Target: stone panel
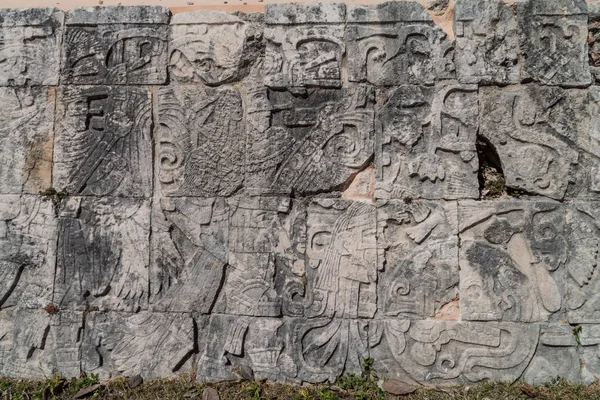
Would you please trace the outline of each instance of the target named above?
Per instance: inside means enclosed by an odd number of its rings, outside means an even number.
[[[152,108],[150,92],[146,89],[129,87],[107,86],[92,86],[88,87],[68,86],[59,90],[56,117],[56,133],[54,157],[53,185],[58,189],[62,189],[72,195],[99,196],[150,197],[152,187]]]
[[[229,196],[241,189],[244,179],[244,164],[245,134],[242,101],[239,91],[235,88],[203,89],[191,86],[176,87],[170,86],[158,90],[158,133],[156,159],[158,182],[161,194],[167,196]]]
[[[456,47],[454,60],[459,81],[463,83],[504,84],[519,84],[520,78],[518,38],[516,13],[513,7],[500,0],[457,0],[454,15],[454,30],[456,37]]]
[[[375,360],[374,368],[386,378],[411,379],[425,385],[443,386],[460,384],[469,385],[480,382],[491,381],[513,382],[519,378],[533,357],[538,341],[540,327],[535,324],[526,324],[487,322],[435,321],[414,321],[396,319],[380,321],[378,326],[369,329],[370,343],[375,344],[370,353]]]
[[[51,202],[45,202],[36,196],[0,195],[0,309],[9,308],[17,306],[23,308],[41,308],[52,304],[52,288],[54,280],[57,232],[57,222]]]
[[[149,200],[127,199],[106,197],[101,199],[80,197],[70,197],[64,201],[60,210],[58,224],[59,236],[57,254],[57,269],[54,287],[54,302],[61,308],[83,310],[97,307],[101,310],[121,310],[136,312],[146,308],[148,299],[150,208]]]
[[[157,198],[153,204],[151,253],[152,255],[150,281],[151,295],[151,307],[154,311],[171,312],[194,312],[202,314],[208,313],[212,310],[224,279],[228,256],[229,205],[224,198]]]
[[[31,8],[27,9],[0,9],[0,86],[47,85],[57,85],[59,81],[60,58],[64,16],[62,12],[55,8]]]
[[[235,80],[238,76],[242,65],[244,48],[246,41],[246,35],[249,30],[248,24],[236,16],[219,11],[203,10],[199,11],[173,15],[170,27],[169,57],[170,77],[173,82],[197,82],[212,86],[218,85]]]
[[[458,319],[458,287],[459,279],[457,207],[456,202],[438,202],[417,200],[406,202],[400,200],[378,201],[377,216],[377,245],[379,252],[378,266],[380,270],[378,294],[378,311],[384,318],[423,319],[432,317],[442,319]]]
[[[409,83],[431,85],[438,80],[443,79],[454,78],[454,48],[453,43],[442,29],[435,25],[432,19],[423,6],[415,2],[388,2],[369,6],[349,5],[348,10],[346,39],[348,44],[348,77],[351,82],[367,82],[380,86],[400,85]]]
[[[248,105],[248,147],[246,153],[246,188],[250,193],[271,194],[286,194],[292,192],[299,195],[338,190],[343,189],[352,177],[370,163],[373,154],[374,140],[374,113],[373,109],[374,93],[369,87],[358,87],[340,90],[322,89],[313,91],[305,97],[297,97],[287,92],[268,91],[269,108],[264,90],[259,89],[253,93]]]
[[[533,85],[525,85],[502,89],[493,87],[480,89],[480,134],[492,144],[500,159],[507,187],[559,200],[576,198],[589,200],[597,199],[600,192],[600,171],[597,166],[600,161],[600,132],[597,125],[599,106],[599,93],[594,87],[588,91],[580,90],[570,90]]]
[[[445,199],[478,198],[479,194],[477,174],[479,165],[475,145],[478,128],[478,89],[476,85],[446,85],[430,88],[413,85],[403,85],[379,96],[376,130],[377,134],[375,158],[377,186],[375,194],[377,198],[386,199],[422,198],[431,199]]]
[[[523,66],[521,78],[525,81],[533,80],[548,85],[558,85],[568,87],[584,87],[590,85],[592,80],[588,64],[588,52],[587,48],[588,36],[588,12],[586,0],[551,0],[547,1],[525,0],[517,2],[518,18],[519,40],[521,55]]]
[[[285,88],[291,91],[302,93],[308,87],[339,88],[342,84],[342,59],[345,52],[344,27],[346,11],[346,6],[342,3],[325,3],[305,4],[267,4],[265,15],[265,36],[266,42],[265,65],[265,84],[272,88]]]
[[[197,334],[196,325],[193,318],[188,314],[173,313],[143,312],[134,314],[114,312],[92,312],[87,315],[82,348],[82,370],[88,373],[96,373],[103,379],[118,376],[126,376],[141,375],[144,379],[173,376],[175,373],[189,370],[197,347],[196,340]]]
[[[564,311],[563,296],[563,278],[567,253],[567,241],[564,235],[564,210],[560,203],[533,201],[465,202],[459,204],[458,214],[461,243],[460,252],[460,307],[462,320],[531,322],[554,321],[562,318],[560,311]]]
[[[0,194],[6,194],[37,193],[51,187],[52,154],[53,150],[53,115],[55,103],[55,89],[37,86],[24,88],[10,87],[0,87],[0,101],[3,106],[0,116]]]
[[[125,8],[97,6],[88,8],[77,8],[67,12],[64,45],[63,62],[61,74],[61,83],[89,85],[94,84],[164,84],[167,76],[167,45],[169,10],[165,7],[139,6]]]
[[[54,376],[80,376],[81,347],[80,334],[83,327],[83,313],[62,311],[53,315],[42,309],[32,310],[26,310],[18,307],[0,311],[0,372],[3,376],[15,378],[44,379]]]

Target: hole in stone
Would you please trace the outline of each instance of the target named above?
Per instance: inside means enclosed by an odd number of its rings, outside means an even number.
[[[481,200],[487,200],[501,197],[506,194],[506,190],[505,179],[500,160],[495,148],[485,137],[477,135],[476,145],[479,161],[479,169],[478,173],[480,197]]]

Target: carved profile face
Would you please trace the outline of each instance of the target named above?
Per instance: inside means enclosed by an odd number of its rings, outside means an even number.
[[[174,49],[170,56],[170,64],[172,72],[178,77],[194,81],[200,81],[212,87],[229,81],[237,75],[240,66],[245,40],[246,24],[240,23],[223,25],[181,25],[173,27],[173,36],[177,38],[172,43]]]
[[[259,86],[249,90],[248,95],[246,108],[247,112],[247,122],[252,125],[254,129],[261,133],[265,132],[271,125],[271,113],[272,107],[269,101],[267,89],[264,87]]]
[[[425,97],[420,88],[416,86],[405,85],[396,90],[391,97],[385,107],[383,121],[390,121],[384,124],[384,136],[398,140],[403,145],[408,146],[412,146],[417,143],[423,132],[423,127],[427,121],[428,113],[428,105],[425,100]]]

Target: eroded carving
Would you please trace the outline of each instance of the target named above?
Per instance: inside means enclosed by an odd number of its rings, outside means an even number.
[[[105,86],[83,87],[71,86],[62,88],[59,92],[56,119],[56,133],[54,159],[54,186],[74,195],[141,197],[151,195],[152,175],[152,108],[149,90],[129,87]]]
[[[229,196],[241,188],[244,180],[244,161],[245,135],[242,102],[239,92],[235,88],[213,89],[202,89],[190,86],[176,88],[171,87],[159,89],[158,143],[157,150],[158,180],[162,194],[169,196]]]
[[[559,204],[546,202],[523,202],[514,201],[493,203],[460,202],[458,212],[461,242],[460,255],[460,307],[462,320],[533,322],[560,319],[559,311],[563,310],[563,276],[567,255],[567,243],[564,233],[564,221],[563,212]]]
[[[41,85],[57,85],[59,80],[60,54],[60,48],[63,30],[62,25],[64,17],[63,13],[55,8],[32,8],[28,9],[0,9],[0,85],[4,86]]]
[[[454,60],[459,81],[466,83],[505,84],[514,84],[519,83],[520,79],[518,62],[519,56],[517,23],[515,10],[509,5],[500,0],[460,0],[456,2],[454,18],[454,29],[456,36],[456,48]]]
[[[458,233],[456,204],[415,200],[407,203],[401,200],[379,201],[377,210],[378,232],[377,246],[380,251],[378,263],[383,272],[379,273],[379,312],[386,317],[396,317],[406,319],[421,319],[437,316],[442,319],[454,317],[442,313],[443,306],[458,298],[459,269],[458,264]]]
[[[346,7],[341,3],[326,3],[300,4],[271,4],[267,5],[265,17],[265,34],[266,43],[265,66],[265,85],[274,88],[286,88],[295,92],[304,92],[306,87],[340,88],[342,84],[342,58],[345,52],[344,29]]]
[[[50,187],[52,163],[53,139],[53,118],[55,94],[54,89],[40,87],[20,88],[7,87],[0,89],[0,100],[3,104],[3,108],[0,114],[0,193],[5,194],[36,193]]]
[[[61,72],[62,84],[161,84],[166,82],[167,50],[167,27],[169,12],[167,8],[161,7],[139,6],[127,8],[109,7],[79,8],[67,12],[64,44],[63,67]]]
[[[410,83],[432,85],[436,80],[454,78],[454,43],[448,39],[446,33],[435,24],[425,9],[417,2],[387,2],[378,5],[368,6],[350,5],[348,9],[347,39],[348,43],[348,68],[349,80],[353,82],[368,82],[375,85],[388,86]]]
[[[591,75],[589,70],[587,45],[588,37],[587,27],[588,19],[588,10],[585,0],[559,0],[543,1],[527,0],[519,2],[517,7],[520,50],[523,64],[522,79],[528,80],[532,79],[543,84],[573,87],[585,87],[591,83]]]
[[[478,162],[475,146],[478,124],[478,102],[477,85],[455,85],[441,86],[434,89],[410,85],[403,85],[393,91],[378,113],[376,161],[377,170],[376,174],[377,184],[375,194],[377,198],[417,198],[440,199],[479,198],[477,178]]]
[[[101,199],[70,197],[63,203],[59,216],[59,230],[57,256],[57,269],[54,287],[54,301],[60,308],[85,310],[91,307],[96,307],[102,310],[121,310],[135,312],[147,307],[148,283],[150,212],[149,201],[106,197]]]

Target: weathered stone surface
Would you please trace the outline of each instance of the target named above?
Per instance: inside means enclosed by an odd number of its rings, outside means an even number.
[[[600,81],[600,3],[592,3],[587,5],[589,10],[588,19],[588,59],[591,73],[593,78],[596,82]]]
[[[1,87],[0,92],[0,101],[3,105],[3,109],[0,115],[0,193],[5,194],[37,193],[50,187],[53,145],[53,117],[55,98],[54,89],[41,87],[22,88],[12,87]]]
[[[110,86],[91,86],[87,87],[67,86],[59,90],[56,118],[53,185],[74,195],[141,197],[151,195],[152,181],[152,109],[150,91],[141,88]]]
[[[80,197],[70,197],[63,202],[59,213],[58,230],[57,268],[54,286],[54,301],[61,308],[85,310],[91,308],[98,308],[102,310],[120,310],[136,312],[147,307],[149,270],[149,259],[150,203],[146,200],[105,197],[101,199]]]
[[[447,85],[430,88],[413,85],[403,85],[391,91],[387,100],[382,103],[376,118],[377,145],[375,156],[377,185],[375,194],[377,198],[393,198],[397,199],[410,198],[445,199],[478,198],[479,194],[477,175],[478,161],[475,144],[478,127],[478,90],[476,85]]]
[[[63,30],[62,26],[64,17],[63,13],[55,8],[32,8],[28,9],[0,9],[0,86],[46,85],[57,85],[59,80],[60,56]]]
[[[356,87],[351,89],[337,90],[325,89],[313,91],[305,97],[296,97],[287,92],[267,92],[271,107],[267,107],[267,98],[264,90],[258,89],[248,106],[248,147],[246,151],[246,187],[251,193],[272,194],[290,193],[305,194],[330,191],[344,187],[351,177],[365,167],[372,159],[374,144],[374,128],[373,91],[366,87]]]
[[[564,233],[564,211],[559,203],[532,201],[519,201],[481,202],[465,201],[459,203],[458,216],[461,242],[460,253],[460,307],[462,320],[530,322],[539,322],[560,319],[559,311],[564,310],[563,297],[563,278],[568,245]]]
[[[348,10],[346,39],[348,43],[348,73],[350,82],[368,82],[375,85],[386,86],[408,84],[432,84],[437,80],[454,77],[454,46],[442,29],[436,26],[427,11],[417,2],[387,2],[369,6],[349,5]]]
[[[600,132],[597,127],[600,93],[594,88],[588,91],[546,87],[535,85],[525,85],[503,89],[492,87],[480,88],[480,134],[493,145],[500,159],[507,187],[559,200],[564,198],[597,199],[600,192],[600,171],[597,166],[600,159]]]
[[[162,198],[155,203],[152,218],[152,255],[150,281],[151,293],[151,306],[154,311],[210,313],[223,282],[228,256],[228,247],[229,207],[224,198]]]
[[[587,30],[588,14],[586,0],[553,0],[547,1],[525,0],[517,3],[518,16],[519,42],[523,67],[521,76],[523,80],[532,80],[549,85],[560,85],[570,87],[584,87],[590,85],[592,80],[588,64],[588,53],[587,48],[588,34]]]
[[[241,95],[236,88],[202,89],[192,86],[176,87],[171,86],[159,89],[158,121],[159,125],[157,145],[158,182],[162,194],[168,196],[230,196],[242,187],[244,178],[245,146],[244,114]]]
[[[576,383],[580,383],[580,363],[577,351],[577,342],[571,326],[566,324],[542,324],[540,328],[540,337],[538,346],[535,355],[524,373],[523,378],[526,382],[535,385],[541,385],[553,382],[559,379],[564,379],[570,382]]]
[[[140,375],[144,378],[168,377],[179,371],[190,369],[192,357],[196,351],[195,338],[197,334],[194,319],[188,314],[175,313],[143,312],[134,314],[114,312],[92,312],[87,315],[82,346],[82,369],[86,371],[96,373],[103,379],[115,376]]]
[[[405,319],[422,319],[432,317],[447,319],[443,307],[458,298],[459,269],[458,262],[458,238],[457,207],[455,202],[439,202],[416,200],[407,203],[401,200],[379,201],[377,211],[377,244],[379,251],[378,268],[384,272],[379,273],[378,310],[385,317],[395,317]]]
[[[41,309],[33,310],[25,310],[18,307],[0,311],[0,374],[7,377],[22,378],[46,378],[50,376],[76,376],[80,374],[81,345],[79,337],[80,331],[83,327],[83,314],[76,312],[62,312],[52,315]]]
[[[234,80],[238,77],[242,62],[248,24],[237,17],[220,11],[202,10],[201,11],[177,14],[172,17],[170,28],[170,42],[169,55],[170,77],[176,82],[200,82],[210,86],[214,86]]]
[[[308,87],[339,88],[342,84],[342,58],[345,52],[344,28],[346,8],[345,4],[339,3],[322,3],[306,4],[299,3],[295,4],[268,4],[266,8],[264,34],[266,41],[265,68],[265,85],[274,88],[286,88],[295,92],[302,92]]]
[[[455,7],[454,20],[454,30],[456,37],[456,47],[454,60],[459,81],[465,83],[500,84],[515,84],[520,82],[518,37],[516,13],[513,7],[500,0],[457,0]]]
[[[512,382],[519,378],[531,360],[537,346],[539,334],[539,326],[532,324],[525,324],[486,322],[416,321],[392,319],[379,321],[377,326],[369,326],[369,341],[373,347],[370,354],[375,360],[374,368],[381,372],[387,378],[402,378],[407,375],[420,383],[428,385],[442,385],[471,384],[488,380]]]
[[[161,84],[166,82],[167,50],[167,43],[169,12],[166,7],[136,6],[134,7],[101,7],[79,8],[67,12],[65,21],[66,25],[64,44],[63,64],[61,72],[61,84]]]
[[[57,224],[52,204],[44,201],[36,196],[0,195],[0,310],[17,306],[23,308],[42,308],[52,303],[52,288],[54,277],[56,250]]]
[[[600,272],[598,268],[598,255],[600,248],[600,204],[596,202],[590,203],[576,203],[566,206],[566,218],[565,235],[568,241],[567,259],[565,269],[565,279],[566,301],[568,309],[567,317],[570,323],[600,323]]]
[[[581,346],[578,349],[580,357],[580,365],[582,382],[586,384],[594,383],[600,376],[600,326],[595,324],[573,327],[573,333]]]

